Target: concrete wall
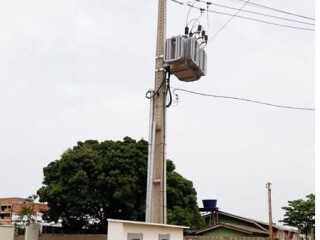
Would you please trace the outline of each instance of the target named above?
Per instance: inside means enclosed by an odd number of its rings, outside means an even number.
[[[107,235],[99,234],[92,235],[88,234],[47,234],[39,236],[39,240],[108,240]]]
[[[91,234],[44,234],[39,236],[39,240],[108,240],[108,239],[107,235],[101,234],[89,235]],[[186,236],[185,235],[184,240],[267,240],[270,238],[249,237],[207,237],[201,236],[197,237],[193,236]],[[25,240],[25,236],[21,235],[20,236],[16,236],[11,240]],[[1,237],[0,240],[4,240]]]
[[[269,238],[259,237],[248,237],[230,236],[186,236],[185,235],[184,240],[269,240]]]
[[[39,236],[38,240],[108,240],[107,235],[99,234],[92,235],[88,234],[44,234]],[[14,240],[25,240],[24,236],[20,235],[22,236],[16,236],[15,235]]]
[[[39,240],[108,240],[108,239],[107,235],[101,235],[97,234],[93,235],[85,234],[44,234],[39,236]],[[270,238],[249,237],[222,237],[202,236],[186,236],[182,239],[187,240],[267,240]],[[15,235],[14,240],[24,240],[24,236],[16,236]]]
[[[40,229],[40,228],[39,224],[32,224],[34,223],[30,224],[27,228],[26,226],[25,236],[25,240],[38,240]]]
[[[14,227],[12,226],[1,226],[0,224],[0,240],[13,240],[14,238]]]

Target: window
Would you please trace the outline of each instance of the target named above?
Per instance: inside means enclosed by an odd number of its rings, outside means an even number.
[[[159,240],[170,240],[170,234],[159,234]]]
[[[7,219],[11,219],[11,214],[9,213],[1,213],[0,215],[0,219],[3,220]]]
[[[1,212],[6,212],[11,211],[11,207],[13,206],[5,204],[4,206],[4,204],[2,205],[1,206]]]
[[[128,233],[128,238],[126,239],[131,240],[143,240],[143,234],[141,233]]]

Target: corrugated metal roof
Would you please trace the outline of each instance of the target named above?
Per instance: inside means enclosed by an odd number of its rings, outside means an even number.
[[[196,234],[200,234],[206,232],[222,227],[237,231],[252,235],[255,234],[263,234],[267,236],[269,235],[268,231],[266,230],[262,230],[255,228],[244,226],[234,224],[226,223],[218,223],[220,224],[201,230],[196,232]]]

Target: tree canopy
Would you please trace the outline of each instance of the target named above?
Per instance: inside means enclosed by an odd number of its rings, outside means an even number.
[[[300,199],[296,200],[288,201],[288,206],[282,207],[283,210],[285,210],[284,219],[279,221],[284,223],[284,225],[293,226],[293,227],[297,227],[299,231],[303,234],[305,234],[307,239],[308,234],[311,233],[313,228],[314,228],[315,222],[315,196],[314,194],[310,194],[306,196],[307,200]]]
[[[62,154],[61,158],[48,164],[43,170],[44,175],[43,186],[37,191],[41,202],[47,202],[50,209],[46,214],[54,221],[61,220],[66,232],[77,232],[85,228],[95,228],[105,232],[108,218],[144,221],[145,215],[145,207],[147,172],[148,144],[145,140],[137,141],[126,136],[122,141],[104,141],[100,143],[94,140],[88,140],[84,142],[78,142],[76,146]],[[191,181],[184,178],[175,171],[175,167],[172,161],[167,160],[167,174],[168,224],[187,225],[197,229],[202,222],[197,205],[196,192]]]

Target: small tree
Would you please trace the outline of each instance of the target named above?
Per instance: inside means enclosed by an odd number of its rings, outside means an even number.
[[[34,205],[33,205],[35,200],[38,198],[38,195],[32,194],[34,195],[31,195],[25,199],[28,202],[32,204],[25,203],[18,212],[19,219],[22,221],[25,226],[27,226],[31,223],[33,223],[36,221],[35,218]]]
[[[34,220],[33,216],[34,212],[31,206],[24,205],[24,207],[23,205],[18,213],[19,217],[19,218],[23,223],[26,227],[27,226],[31,223],[36,221]]]
[[[284,219],[279,221],[284,223],[284,225],[290,226],[297,227],[299,231],[303,234],[305,234],[307,240],[307,238],[309,233],[311,233],[315,225],[315,196],[314,194],[310,194],[306,196],[307,200],[300,199],[296,200],[288,201],[289,206],[283,207],[281,208],[286,211],[284,217]]]

